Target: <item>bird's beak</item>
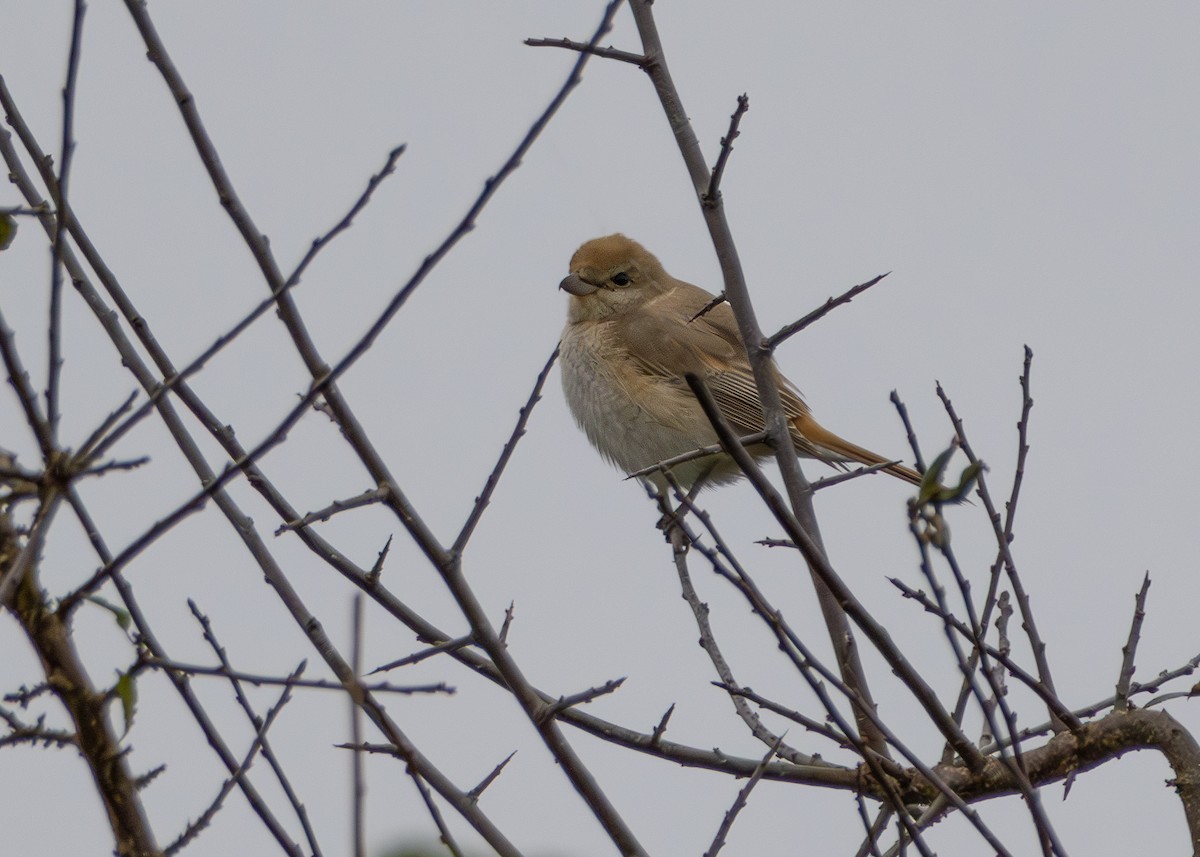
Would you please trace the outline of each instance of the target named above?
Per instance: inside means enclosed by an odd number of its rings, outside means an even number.
[[[581,297],[589,295],[597,291],[598,287],[584,281],[577,274],[570,274],[560,282],[559,288],[566,291],[570,294],[576,296]]]

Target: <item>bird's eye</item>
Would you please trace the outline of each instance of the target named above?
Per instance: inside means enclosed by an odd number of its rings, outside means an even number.
[[[631,282],[629,275],[623,272],[620,272],[613,275],[610,279],[612,283],[618,286],[625,286]]]

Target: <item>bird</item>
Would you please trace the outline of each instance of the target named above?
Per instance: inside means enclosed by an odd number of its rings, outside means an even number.
[[[586,241],[573,255],[559,288],[569,295],[567,321],[560,342],[561,381],[572,416],[600,455],[629,475],[718,441],[717,435],[684,377],[691,373],[703,379],[727,421],[742,437],[763,431],[765,422],[750,363],[731,308],[702,288],[672,277],[645,247],[620,233]],[[844,468],[846,462],[883,466],[882,472],[920,486],[922,474],[839,437],[814,420],[798,389],[771,362],[796,454]],[[731,483],[743,475],[734,459],[723,451],[671,466],[671,473],[680,486],[694,495],[703,486]],[[669,483],[659,471],[646,477],[666,495]],[[766,443],[747,447],[757,459],[772,454]]]

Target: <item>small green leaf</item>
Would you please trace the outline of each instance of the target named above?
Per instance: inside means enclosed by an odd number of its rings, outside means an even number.
[[[122,738],[128,733],[132,725],[136,708],[137,694],[134,676],[130,673],[121,673],[116,684],[115,691],[121,703],[124,722],[124,727]]]
[[[976,461],[963,469],[958,485],[954,487],[942,487],[943,495],[938,502],[958,504],[966,500],[968,495],[973,488],[979,476],[987,466],[981,461]]]
[[[124,630],[128,631],[132,624],[131,616],[128,611],[116,605],[97,595],[88,595],[85,599],[111,612],[114,616],[119,626]]]
[[[987,467],[981,460],[970,464],[963,470],[957,486],[944,486],[941,481],[947,465],[957,448],[957,443],[952,445],[938,455],[924,473],[917,498],[918,507],[928,503],[949,504],[958,504],[967,500],[969,494],[980,474]]]
[[[0,214],[0,251],[7,249],[14,240],[17,230],[17,223],[15,218],[11,214]]]

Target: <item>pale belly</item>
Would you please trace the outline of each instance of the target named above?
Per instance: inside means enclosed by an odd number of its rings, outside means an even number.
[[[564,394],[571,412],[591,443],[604,457],[627,474],[718,441],[691,392],[679,381],[647,378],[646,374],[620,370],[625,354],[605,341],[603,325],[568,325],[561,340],[560,363]],[[738,477],[737,467],[722,454],[678,465],[672,471],[680,484],[687,488],[701,475],[716,468],[709,476],[714,483]],[[652,480],[663,486],[662,477]]]

